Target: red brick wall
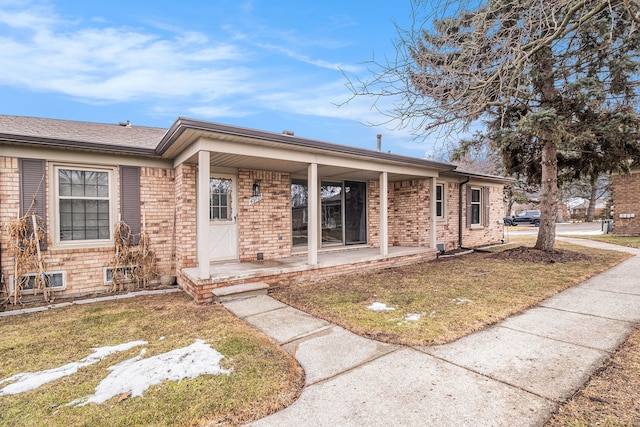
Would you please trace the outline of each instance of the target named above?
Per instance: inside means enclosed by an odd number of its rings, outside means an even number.
[[[640,171],[635,171],[630,175],[616,175],[614,178],[614,224],[613,233],[617,235],[626,236],[640,236]],[[620,218],[620,214],[634,214],[635,218]]]
[[[430,179],[393,182],[389,184],[389,246],[410,246],[429,247],[430,243],[431,214],[430,209]],[[491,206],[488,226],[466,228],[466,192],[469,186],[465,185],[463,192],[463,247],[476,247],[500,242],[502,238],[502,225],[498,224],[499,220],[503,218],[503,193],[502,186],[488,186]],[[445,243],[445,250],[457,249],[459,245],[459,184],[455,182],[437,182],[445,185],[445,220],[438,221],[436,227],[436,243]],[[379,217],[376,217],[376,231],[379,227]],[[485,188],[484,184],[477,187]],[[377,197],[375,203],[379,203]],[[376,244],[380,245],[377,239]]]
[[[252,261],[257,259],[257,253],[263,253],[264,260],[291,256],[291,179],[289,174],[284,173],[249,170],[240,170],[238,174],[238,210],[239,232],[239,252],[241,261]],[[259,181],[262,199],[250,206],[249,201],[252,196],[252,189],[254,181]]]
[[[141,168],[141,211],[144,215],[151,242],[151,249],[155,251],[158,259],[159,272],[163,274],[176,274],[172,268],[173,240],[173,213],[174,175],[172,169]],[[48,205],[47,214],[47,224],[49,239],[49,248],[42,253],[46,271],[64,271],[66,275],[66,290],[60,295],[75,295],[108,290],[103,281],[103,267],[110,266],[114,251],[114,247],[86,248],[55,248],[51,244],[53,232],[52,214]],[[3,226],[0,241],[2,253],[2,268],[7,279],[13,272],[13,260],[9,258],[7,224],[18,217],[19,209],[19,181],[18,160],[14,158],[0,158],[0,222]],[[119,175],[118,168],[114,168],[114,180],[116,187],[112,193],[116,196],[115,213],[119,212]],[[48,200],[50,196],[49,175],[50,164],[46,162],[46,175],[45,187]]]
[[[0,238],[0,246],[2,263],[0,267],[4,273],[7,281],[10,273],[13,271],[13,262],[9,257],[9,253],[7,249],[9,245],[9,238],[7,228],[9,222],[18,218],[19,212],[19,184],[18,159],[14,158],[0,157],[0,225],[1,229]]]
[[[184,268],[197,266],[196,223],[196,169],[195,165],[187,164],[182,164],[175,169],[175,252],[176,270],[180,278],[180,271]]]
[[[369,181],[367,184],[367,191],[368,193],[367,202],[368,216],[367,214],[368,224],[368,243],[370,247],[380,247],[380,188],[379,181]]]
[[[389,246],[429,246],[429,221],[430,213],[429,190],[430,180],[409,180],[405,181],[393,182],[389,184]]]
[[[141,168],[140,186],[141,214],[149,236],[151,248],[156,254],[158,273],[175,275],[174,250],[175,252],[174,231],[175,210],[173,208],[175,201],[175,173],[173,169]]]
[[[502,238],[503,225],[498,222],[503,219],[504,214],[503,199],[503,190],[502,186],[496,187],[491,185],[489,188],[490,206],[489,220],[487,226],[482,225],[478,227],[467,228],[466,223],[466,208],[463,209],[463,247],[476,247],[491,244],[500,243]],[[463,190],[463,206],[466,206],[466,193],[471,188],[467,183]],[[471,185],[475,187],[483,188],[483,185]],[[482,208],[484,213],[484,207],[480,207]]]

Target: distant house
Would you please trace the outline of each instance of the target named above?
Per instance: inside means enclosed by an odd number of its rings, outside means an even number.
[[[569,218],[569,219],[574,220],[583,221],[586,219],[589,206],[589,200],[584,198],[579,197],[575,197],[567,201],[565,204]],[[605,212],[606,206],[606,201],[601,199],[597,199],[594,211],[594,218],[601,218],[607,213]]]
[[[0,223],[6,224],[23,214],[34,213],[43,218],[47,241],[42,254],[49,273],[56,278],[54,290],[68,296],[108,290],[114,246],[114,226],[119,219],[127,223],[135,234],[140,233],[143,221],[150,238],[160,274],[176,276],[177,284],[199,301],[210,301],[212,289],[233,284],[260,281],[272,285],[289,281],[309,280],[349,272],[391,267],[436,258],[438,243],[450,250],[461,247],[474,247],[500,242],[502,232],[504,178],[462,172],[453,165],[280,134],[179,117],[169,129],[142,127],[127,123],[107,124],[0,115]],[[7,278],[13,270],[13,260],[8,257],[8,237],[3,228],[1,239],[1,267]]]
[[[636,169],[630,175],[614,175],[613,189],[614,195],[613,233],[617,235],[626,236],[640,236],[640,170]]]

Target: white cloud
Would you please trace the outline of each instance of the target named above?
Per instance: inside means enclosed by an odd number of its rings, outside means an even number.
[[[47,7],[40,5],[29,5],[28,2],[23,2],[19,1],[0,1],[0,23],[13,28],[32,28],[47,27],[57,22],[57,20],[53,15],[51,10]],[[8,10],[14,7],[19,7],[19,10]]]
[[[338,71],[342,70],[355,73],[361,71],[361,67],[342,63],[310,58],[307,55],[301,54],[292,49],[281,46],[259,43],[261,44],[256,45],[263,49],[277,51],[295,60],[321,68],[323,68]]]
[[[50,11],[39,7],[21,10],[0,10],[0,23],[21,31],[4,31],[0,36],[0,63],[12,65],[0,67],[0,81],[38,91],[50,91],[90,100],[119,102],[152,97],[194,97],[198,100],[209,100],[245,92],[251,90],[252,73],[242,64],[247,58],[242,48],[233,44],[209,40],[206,35],[192,32],[177,34],[171,39],[163,39],[159,35],[121,28],[68,27]]]
[[[350,97],[341,71],[355,73],[361,71],[360,67],[335,60],[314,58],[311,53],[300,54],[306,45],[321,44],[327,49],[331,48],[326,40],[305,40],[299,35],[262,27],[243,33],[242,28],[220,22],[219,30],[227,30],[222,37],[179,28],[172,24],[154,23],[154,27],[116,27],[89,16],[85,21],[74,21],[58,15],[55,10],[35,3],[0,2],[0,63],[12,65],[0,67],[0,84],[23,88],[36,92],[59,94],[89,104],[144,102],[149,110],[156,112],[164,111],[168,116],[184,115],[185,111],[205,118],[240,117],[267,110],[372,123],[380,122],[381,115],[371,108],[371,100],[358,98],[339,108],[335,104],[340,104]],[[309,74],[298,72],[300,63],[312,65],[318,71]],[[275,54],[279,60],[271,63],[265,58]],[[245,2],[244,7],[251,11],[251,2]],[[297,43],[287,44],[288,39],[295,39]]]
[[[256,111],[246,108],[235,108],[234,106],[220,105],[206,105],[199,107],[187,107],[187,112],[197,117],[244,117],[252,115]]]

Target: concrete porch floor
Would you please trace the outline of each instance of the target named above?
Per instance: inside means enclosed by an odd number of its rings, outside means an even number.
[[[211,277],[207,279],[198,279],[198,267],[182,269],[183,274],[196,285],[225,284],[232,282],[254,281],[264,277],[271,277],[316,270],[321,270],[357,264],[363,264],[363,271],[384,268],[387,263],[397,263],[400,259],[422,257],[432,259],[436,257],[437,249],[418,247],[390,247],[386,256],[381,255],[379,248],[362,247],[358,248],[342,248],[319,251],[318,255],[318,264],[314,265],[307,264],[307,257],[306,253],[278,259],[260,261],[240,262],[221,262],[211,263]]]

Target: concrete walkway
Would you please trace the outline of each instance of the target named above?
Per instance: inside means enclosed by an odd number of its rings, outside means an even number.
[[[366,339],[265,296],[224,303],[230,311],[270,337],[291,354],[297,345],[296,357],[306,372],[306,384],[299,399],[288,408],[251,424],[257,426],[457,426],[543,426],[558,405],[578,390],[635,328],[640,320],[640,282],[637,278],[640,270],[640,251],[575,238],[577,244],[632,252],[636,256],[581,284],[544,301],[538,306],[487,329],[446,345],[430,347],[409,347],[386,344]]]

